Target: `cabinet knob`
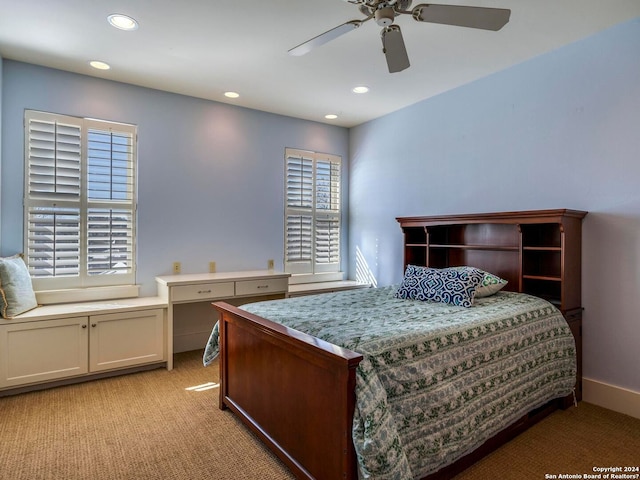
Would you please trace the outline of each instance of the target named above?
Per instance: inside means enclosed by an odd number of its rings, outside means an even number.
[[[96,323],[92,323],[91,325],[92,327],[96,327],[98,325]]]
[[[86,326],[88,325],[84,324],[83,323],[82,328],[86,329],[88,327]]]

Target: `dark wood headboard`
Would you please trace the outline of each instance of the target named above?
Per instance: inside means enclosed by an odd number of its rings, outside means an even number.
[[[581,222],[587,212],[563,209],[477,214],[406,217],[397,217],[404,234],[404,267],[409,264],[441,268],[464,265],[470,265],[492,273],[509,281],[506,290],[529,293],[548,299],[564,312],[581,308]]]

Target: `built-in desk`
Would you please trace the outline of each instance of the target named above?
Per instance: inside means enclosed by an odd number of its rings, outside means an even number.
[[[287,297],[288,291],[288,281],[291,274],[269,270],[171,275],[156,277],[158,295],[167,301],[168,307],[168,348],[167,369],[173,369],[173,353],[204,348],[217,314],[210,304],[211,301],[223,300],[232,303],[244,303],[256,296],[256,300]],[[181,327],[188,324],[188,328]]]

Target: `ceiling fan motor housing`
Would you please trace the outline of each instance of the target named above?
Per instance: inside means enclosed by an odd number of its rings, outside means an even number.
[[[378,25],[383,26],[387,26],[391,25],[394,21],[395,13],[392,7],[386,6],[387,7],[378,8],[375,12],[374,16],[376,21]]]

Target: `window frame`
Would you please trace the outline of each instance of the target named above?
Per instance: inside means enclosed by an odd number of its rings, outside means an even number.
[[[135,283],[136,273],[137,195],[137,125],[30,110],[24,110],[24,187],[23,200],[24,238],[24,256],[35,291],[49,291],[129,286]],[[44,236],[38,236],[34,208],[41,208],[52,213],[66,207],[77,213],[77,222],[71,221],[71,236],[77,235],[77,258],[74,244],[70,254],[78,263],[70,268],[77,269],[77,274],[55,276],[55,260],[49,259],[47,267],[36,266],[37,244]],[[44,150],[48,148],[53,156],[52,165],[43,167],[53,179],[43,183],[43,189],[30,188],[38,165],[37,154],[31,154],[38,140],[35,127],[31,130],[32,122],[44,128],[51,127],[53,140],[43,140]],[[67,137],[78,142],[78,151],[69,155],[79,155],[77,176],[73,167],[60,174],[58,158],[63,147],[56,133],[60,125],[78,130],[77,137]],[[76,181],[80,192],[66,195],[57,192],[45,192],[47,185],[57,191],[57,185]],[[49,250],[43,249],[44,255],[58,258],[61,241]],[[58,227],[57,220],[40,222],[49,231]],[[109,267],[101,267],[90,274],[89,267],[94,268],[106,256]],[[100,177],[106,180],[106,189],[96,189]],[[53,268],[53,275],[39,275],[38,270],[42,271]],[[97,198],[99,190],[110,198]],[[95,173],[95,168],[101,168],[108,173]],[[98,149],[95,145],[106,146],[108,150]],[[58,183],[58,177],[69,175]],[[63,238],[55,232],[54,239]],[[106,163],[109,167],[97,166],[101,163]],[[83,291],[79,296],[86,297],[87,293]],[[97,244],[100,253],[95,253]],[[94,176],[90,178],[90,167]],[[113,296],[105,292],[105,297]]]
[[[286,272],[298,277],[298,282],[303,277],[308,281],[318,281],[317,277],[322,276],[335,280],[343,279],[341,270],[343,225],[342,218],[342,158],[336,155],[286,147],[284,159],[285,178],[284,195],[284,268]],[[303,236],[302,228],[309,231],[310,238],[308,254],[301,242],[297,245],[302,253],[294,260],[291,253],[291,236]],[[306,177],[307,191],[303,185],[305,174],[301,171],[306,167],[300,166],[300,175],[292,180],[290,159],[298,159],[301,165],[305,160],[310,162],[310,177]],[[300,217],[301,228],[298,232],[292,231],[290,219],[294,217]],[[292,190],[299,190],[293,194],[299,204],[292,206]],[[324,188],[322,197],[318,186],[322,180]],[[319,173],[318,164],[324,167],[323,173]],[[324,241],[323,248],[319,248],[321,236]],[[322,253],[327,261],[318,261]],[[319,203],[324,204],[326,208],[320,208]],[[306,217],[304,228],[302,217]],[[301,204],[310,202],[310,206]],[[291,283],[297,283],[296,278]],[[325,228],[320,228],[321,223]]]

